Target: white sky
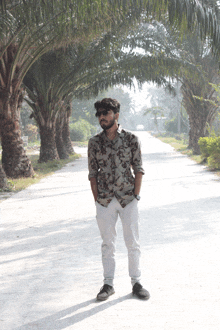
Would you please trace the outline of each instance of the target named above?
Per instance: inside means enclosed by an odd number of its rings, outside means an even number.
[[[148,88],[153,85],[149,83],[144,83],[141,89],[139,90],[137,82],[135,82],[135,88],[130,88],[126,86],[121,86],[124,91],[129,93],[132,100],[134,104],[134,107],[136,111],[140,111],[144,106],[150,107],[150,101],[151,95],[148,94]]]

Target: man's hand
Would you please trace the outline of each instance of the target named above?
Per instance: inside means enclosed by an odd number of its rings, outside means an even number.
[[[139,195],[140,193],[142,181],[142,174],[143,176],[142,172],[137,172],[135,175],[135,184],[134,193],[135,195]]]
[[[91,188],[94,198],[95,202],[97,201],[98,193],[97,180],[95,177],[90,179],[90,184]]]

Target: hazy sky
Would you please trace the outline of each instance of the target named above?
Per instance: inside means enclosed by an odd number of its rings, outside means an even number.
[[[124,91],[129,93],[133,101],[134,105],[136,111],[140,111],[143,107],[143,106],[147,107],[146,106],[150,107],[150,100],[151,96],[148,92],[148,88],[154,84],[146,83],[145,82],[140,90],[138,87],[138,85],[136,81],[135,82],[135,88],[130,88],[125,86],[121,86]]]

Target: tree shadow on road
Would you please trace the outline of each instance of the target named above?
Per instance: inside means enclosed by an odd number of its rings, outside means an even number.
[[[178,242],[185,242],[210,235],[214,234],[216,231],[215,224],[218,224],[220,211],[219,197],[211,197],[209,198],[203,198],[196,200],[180,202],[167,205],[163,205],[142,209],[140,213],[141,223],[141,234],[143,242],[142,244],[148,248],[155,248],[162,244],[168,244]]]

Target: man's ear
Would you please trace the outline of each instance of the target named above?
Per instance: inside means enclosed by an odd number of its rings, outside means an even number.
[[[115,116],[116,120],[120,119],[119,118],[119,113],[116,113]]]

